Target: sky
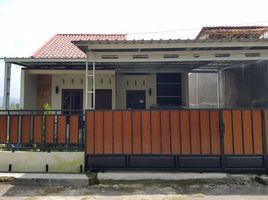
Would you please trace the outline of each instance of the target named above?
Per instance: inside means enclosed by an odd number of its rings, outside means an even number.
[[[7,57],[29,57],[50,38],[57,33],[128,33],[128,39],[179,39],[193,39],[198,33],[203,26],[220,26],[243,25],[268,25],[268,17],[267,12],[268,0],[178,0],[0,0],[0,58]],[[11,97],[19,98],[20,94],[20,67],[12,65],[11,90]],[[4,70],[4,62],[0,59],[0,97],[3,96]]]

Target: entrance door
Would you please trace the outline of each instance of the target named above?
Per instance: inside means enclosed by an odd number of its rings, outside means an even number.
[[[99,89],[95,90],[96,94],[95,92],[95,109],[112,109],[112,90],[110,89]]]
[[[83,108],[83,90],[77,89],[63,89],[62,92],[62,106],[63,114],[79,114],[82,112]]]
[[[128,90],[126,91],[127,99],[127,109],[145,109],[146,107],[146,91],[144,90]]]

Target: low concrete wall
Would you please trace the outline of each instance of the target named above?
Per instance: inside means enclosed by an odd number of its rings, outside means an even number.
[[[46,172],[46,164],[48,164],[49,168],[48,172],[75,173],[80,173],[80,165],[82,165],[84,170],[84,152],[49,152],[51,153],[43,152],[28,152],[24,151],[16,152],[0,151],[0,171],[4,172],[8,172],[10,163],[12,166],[12,172]]]

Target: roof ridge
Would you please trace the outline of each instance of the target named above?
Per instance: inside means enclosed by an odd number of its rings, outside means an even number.
[[[36,54],[37,56],[39,52],[45,47],[53,40],[57,37],[57,34],[55,34],[47,41],[39,48],[29,57],[36,57]]]

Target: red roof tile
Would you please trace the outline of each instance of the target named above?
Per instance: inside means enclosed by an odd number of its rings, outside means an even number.
[[[32,55],[33,58],[84,58],[86,57],[84,53],[80,50],[73,44],[72,45],[71,41],[76,41],[101,40],[125,40],[127,35],[123,34],[58,34],[54,36]]]

